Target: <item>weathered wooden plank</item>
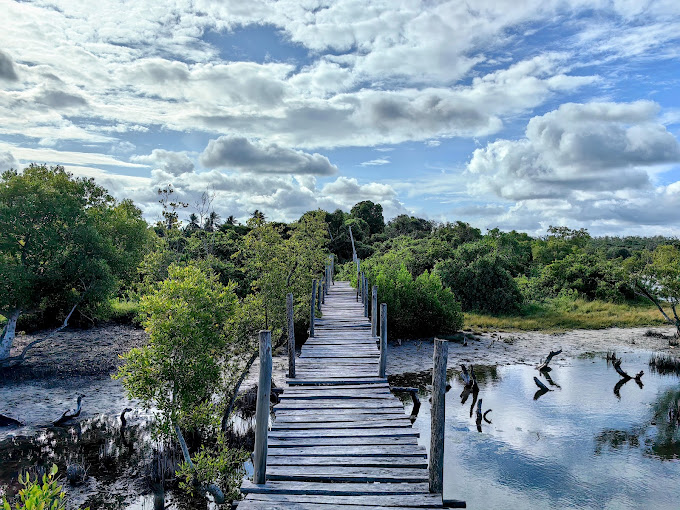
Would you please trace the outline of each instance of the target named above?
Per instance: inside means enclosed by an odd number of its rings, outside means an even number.
[[[294,481],[335,483],[350,482],[377,483],[417,483],[427,481],[428,477],[427,470],[423,468],[400,468],[368,467],[362,468],[354,466],[272,466],[267,473],[267,479],[273,481]]]
[[[241,510],[314,510],[318,509],[351,510],[383,510],[391,508],[399,508],[402,510],[419,510],[425,507],[414,507],[372,506],[332,503],[328,504],[320,503],[316,502],[312,503],[286,502],[270,502],[256,501],[249,499],[239,503],[238,508]]]
[[[281,456],[305,456],[328,457],[338,458],[343,457],[396,457],[400,458],[413,457],[427,459],[427,452],[423,447],[416,445],[377,445],[347,446],[321,445],[319,446],[297,447],[290,447],[282,448],[274,446],[270,446],[269,451],[270,455]]]
[[[382,437],[331,437],[309,438],[304,437],[290,438],[284,438],[274,437],[270,438],[269,445],[283,448],[288,447],[336,446],[383,445],[417,445],[417,437],[396,437],[384,436]]]
[[[428,483],[383,483],[379,484],[359,483],[332,483],[281,482],[273,481],[264,484],[256,485],[246,479],[241,488],[242,492],[246,494],[260,493],[265,494],[331,495],[338,496],[387,495],[408,495],[428,492]]]
[[[278,422],[272,426],[271,430],[317,430],[340,429],[370,429],[393,428],[411,428],[411,421],[405,417],[398,420],[377,420],[361,421],[357,420],[338,422],[323,422],[319,421],[313,422],[295,422],[291,423],[283,422]]]
[[[248,499],[255,502],[282,504],[290,504],[345,505],[358,510],[363,506],[367,505],[371,508],[386,508],[395,507],[404,509],[411,508],[441,508],[441,495],[425,494],[400,495],[396,496],[387,495],[339,496],[271,494],[252,494]]]
[[[366,467],[386,467],[403,468],[405,467],[426,469],[428,465],[425,459],[413,457],[332,457],[310,456],[293,456],[271,455],[268,458],[268,466],[343,466]]]
[[[350,438],[377,437],[419,437],[419,433],[412,428],[407,429],[390,427],[378,429],[371,428],[365,429],[341,429],[337,428],[325,429],[314,429],[310,430],[302,429],[282,429],[270,430],[269,434],[269,438],[293,439],[294,438],[337,438],[346,437]]]

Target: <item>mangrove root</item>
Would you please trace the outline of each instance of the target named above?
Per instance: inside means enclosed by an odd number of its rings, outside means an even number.
[[[550,352],[543,363],[536,368],[540,371],[550,371],[551,369],[549,366],[549,364],[553,358],[553,357],[558,355],[562,353],[562,349],[557,350],[559,351],[550,351]]]
[[[60,418],[53,422],[53,425],[60,426],[64,424],[68,421],[79,416],[81,411],[82,405],[81,407],[83,395],[79,395],[77,399],[77,406],[75,410],[69,410],[65,411]]]
[[[626,372],[621,368],[621,361],[623,361],[619,358],[617,359],[612,359],[613,364],[614,368],[619,375],[626,380],[630,379],[634,379],[639,382],[641,382],[641,378],[644,374],[644,371],[641,371],[632,377]]]
[[[534,381],[540,390],[542,390],[546,392],[548,391],[552,391],[541,381],[536,377],[534,377]]]

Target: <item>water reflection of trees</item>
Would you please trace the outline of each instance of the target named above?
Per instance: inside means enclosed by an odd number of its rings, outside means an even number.
[[[669,415],[669,410],[678,405],[680,398],[680,387],[662,392],[653,405],[652,418],[643,424],[634,426],[627,430],[611,429],[605,429],[595,436],[595,454],[600,455],[606,447],[617,449],[626,447],[633,448],[645,447],[645,454],[664,460],[680,458],[680,428],[677,418]]]

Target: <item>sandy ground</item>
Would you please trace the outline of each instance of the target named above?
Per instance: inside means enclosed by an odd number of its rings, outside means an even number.
[[[64,410],[73,408],[78,394],[84,394],[82,419],[101,414],[118,414],[126,407],[139,407],[126,399],[120,382],[110,378],[122,361],[118,356],[145,342],[146,335],[143,330],[123,325],[109,325],[86,330],[68,330],[36,348],[25,364],[0,375],[0,413],[22,421],[28,427],[0,430],[0,439],[17,433],[30,434],[58,418]],[[673,327],[593,330],[577,330],[556,334],[532,332],[516,333],[492,333],[480,336],[469,334],[467,344],[450,342],[448,367],[458,367],[461,363],[493,365],[525,364],[536,365],[552,350],[563,349],[563,353],[553,360],[553,364],[568,363],[569,359],[590,352],[603,352],[614,350],[620,354],[637,351],[671,352],[680,355],[680,348],[670,348],[668,338],[645,335],[650,331],[660,335],[672,335]],[[433,344],[431,339],[391,342],[388,346],[388,375],[428,370],[432,365]],[[273,380],[280,388],[285,382],[288,365],[285,349],[278,349],[273,360]],[[246,389],[257,382],[259,366],[256,361],[241,389]],[[39,335],[23,335],[17,339],[15,347],[16,352]]]

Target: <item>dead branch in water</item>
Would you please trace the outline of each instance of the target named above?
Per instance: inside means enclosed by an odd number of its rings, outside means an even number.
[[[64,424],[71,419],[75,418],[79,416],[82,408],[82,401],[83,395],[79,395],[77,399],[77,406],[75,410],[68,410],[64,411],[64,412],[60,418],[53,422],[53,425],[60,426]]]
[[[556,356],[562,353],[562,349],[557,350],[559,351],[550,351],[544,362],[536,368],[541,372],[546,371],[546,372],[551,370],[552,369],[548,366],[554,356]]]

